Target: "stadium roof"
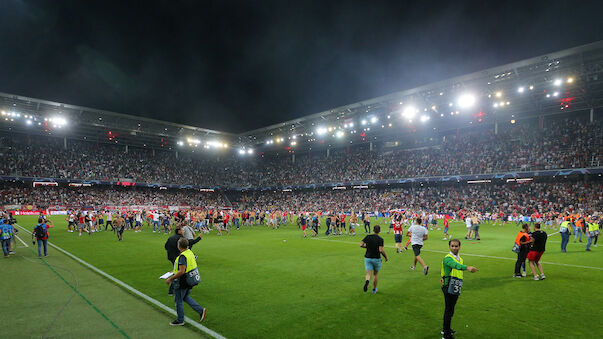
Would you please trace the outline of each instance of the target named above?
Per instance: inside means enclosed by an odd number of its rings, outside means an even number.
[[[494,124],[516,119],[603,107],[603,41],[540,56],[355,103],[239,134],[235,134],[90,108],[9,94],[0,93],[0,130],[18,132],[48,134],[72,138],[156,148],[237,148],[242,153],[243,149],[254,149],[263,151],[303,149],[387,139],[417,131],[437,131],[469,127],[472,123]]]

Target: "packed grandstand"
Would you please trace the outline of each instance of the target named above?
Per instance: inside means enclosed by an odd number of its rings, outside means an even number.
[[[0,206],[13,211],[128,209],[178,209],[280,211],[298,212],[303,211],[384,211],[402,208],[430,213],[455,213],[466,211],[503,215],[539,213],[545,215],[579,211],[590,215],[600,212],[603,201],[603,128],[600,117],[601,85],[597,68],[577,68],[575,59],[589,54],[588,63],[597,64],[603,60],[603,44],[597,44],[560,52],[432,85],[323,112],[319,114],[238,135],[5,94],[0,102],[2,113],[0,140]]]

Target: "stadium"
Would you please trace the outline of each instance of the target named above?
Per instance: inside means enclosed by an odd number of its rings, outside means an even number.
[[[597,315],[603,299],[596,288],[603,277],[603,258],[598,247],[598,228],[603,210],[603,40],[343,106],[242,133],[234,133],[0,92],[0,210],[13,230],[1,267],[12,323],[0,337],[177,337],[252,338],[400,336],[411,338],[460,337],[518,338],[591,337],[603,330],[600,320],[582,323],[574,317]],[[200,322],[193,308],[185,306],[185,327],[169,327],[177,313],[162,274],[174,270],[173,260],[166,260],[167,239],[186,226],[200,239],[192,248],[202,280],[189,294],[205,308]],[[464,262],[480,269],[475,274],[465,273],[463,290],[452,325],[456,333],[445,333],[442,323],[442,258],[449,253],[449,239],[460,238]],[[540,226],[549,235],[540,275],[523,257],[524,268],[518,277],[512,270],[518,259],[511,249],[523,224]],[[372,294],[365,283],[361,243],[379,224],[387,256]],[[421,251],[425,269],[414,262],[408,230],[419,218],[429,232]],[[49,226],[46,239],[38,238],[36,224]],[[48,256],[41,256],[39,242],[48,239]],[[396,245],[394,234],[400,235],[404,249]],[[564,240],[564,228],[572,233]]]

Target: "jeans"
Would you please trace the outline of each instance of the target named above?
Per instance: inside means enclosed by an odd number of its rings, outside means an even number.
[[[190,295],[191,288],[174,288],[174,299],[176,304],[177,318],[179,322],[184,322],[184,311],[183,302],[185,302],[195,310],[200,316],[203,312],[204,308],[199,305]]]
[[[153,231],[155,231],[160,232],[159,221],[153,221],[152,223],[153,227]]]
[[[451,336],[451,321],[454,314],[455,306],[458,300],[458,295],[449,294],[447,290],[449,286],[442,286],[442,290],[444,295],[445,301],[445,307],[443,319],[443,326],[444,336],[447,337]]]
[[[38,255],[39,257],[42,256],[42,248],[43,246],[44,256],[48,255],[47,254],[47,244],[48,240],[47,239],[41,240],[43,239],[37,239]]]
[[[528,253],[528,249],[527,246],[522,246],[520,247],[520,251],[521,252],[517,253],[517,260],[515,266],[515,275],[521,275],[521,269],[522,263],[525,264],[525,261]]]
[[[587,241],[586,250],[590,250],[590,248],[593,242],[594,234],[593,235],[587,236]]]
[[[578,238],[578,234],[579,236],[579,241],[582,242],[582,233],[583,235],[582,228],[580,227],[575,227],[574,239],[574,243]]]
[[[568,232],[561,232],[561,250],[562,252],[566,252],[566,248],[569,241],[570,235],[570,233]]]
[[[235,218],[233,221],[234,225],[234,227],[235,225],[238,230],[240,226],[240,223],[239,218]]]
[[[10,246],[11,238],[7,238],[9,239],[2,239],[0,240],[1,242],[2,249],[4,256],[8,256],[10,251]]]

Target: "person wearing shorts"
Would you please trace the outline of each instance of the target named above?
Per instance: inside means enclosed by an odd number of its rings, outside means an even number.
[[[118,241],[122,241],[123,239],[123,233],[125,229],[125,222],[124,218],[120,215],[118,215],[115,220],[115,225]]]
[[[305,217],[305,216],[301,215],[298,219],[300,222],[300,226],[303,233],[303,237],[305,238],[307,237],[306,232],[307,225],[307,221]]]
[[[413,264],[410,268],[414,271],[418,261],[424,269],[424,274],[427,275],[428,273],[429,266],[426,265],[423,260],[420,256],[420,252],[425,240],[429,239],[428,238],[428,231],[425,227],[421,226],[422,222],[421,218],[416,218],[416,224],[413,225],[408,229],[407,236],[410,236],[411,243],[414,254],[414,260]]]
[[[82,232],[86,227],[86,225],[85,216],[84,216],[81,211],[78,215],[78,228],[79,236],[83,235],[82,234]]]
[[[372,274],[373,280],[373,285],[372,294],[377,293],[378,276],[381,266],[381,257],[382,255],[387,263],[388,258],[384,250],[384,240],[378,235],[380,232],[380,226],[375,224],[374,230],[374,234],[368,235],[361,241],[360,247],[366,248],[364,259],[366,275],[365,276],[365,282],[362,291],[367,292]]]
[[[542,231],[540,223],[535,223],[534,226],[535,231],[531,234],[530,239],[532,246],[527,256],[529,263],[533,276],[533,280],[544,280],[546,277],[543,271],[542,266],[540,260],[542,256],[545,251],[545,247],[548,236],[546,232]],[[537,272],[536,267],[538,270]]]

